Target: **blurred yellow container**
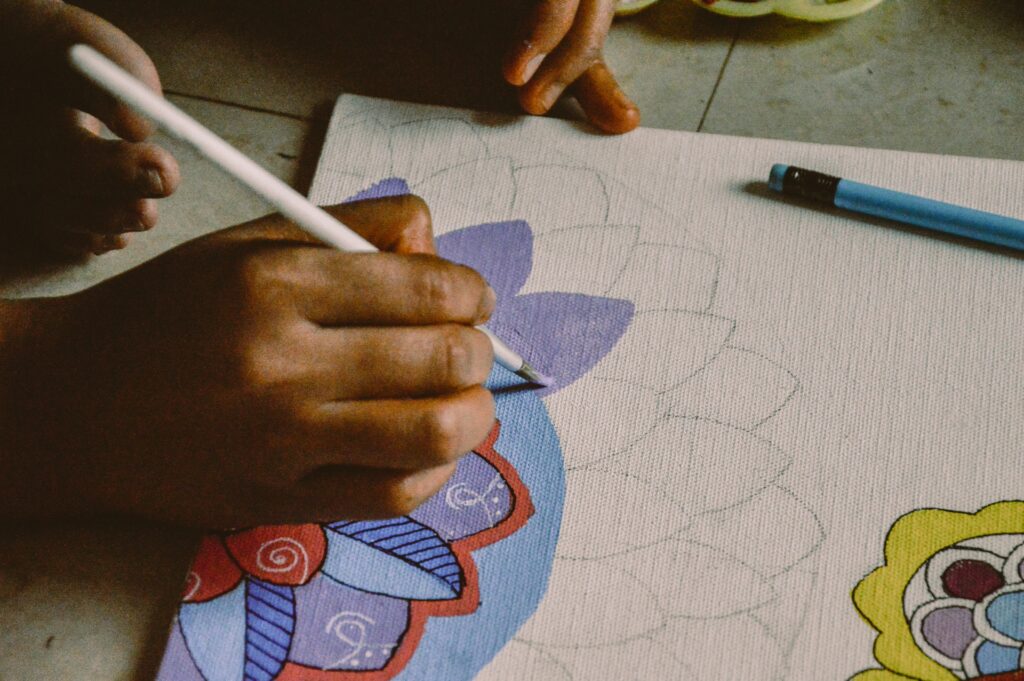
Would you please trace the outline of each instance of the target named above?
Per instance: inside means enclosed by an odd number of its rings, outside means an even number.
[[[865,12],[880,4],[884,0],[692,0],[696,4],[719,14],[737,17],[755,17],[774,13],[791,18],[815,22],[822,22],[848,18]],[[621,15],[634,13],[652,4],[658,0],[619,0],[617,13]]]

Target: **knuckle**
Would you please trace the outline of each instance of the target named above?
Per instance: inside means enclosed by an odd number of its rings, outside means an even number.
[[[397,482],[388,498],[389,512],[395,515],[407,515],[438,492],[448,480],[454,471],[454,465],[444,465],[439,467],[409,475],[404,477]]]
[[[307,269],[307,259],[305,249],[290,248],[257,249],[240,257],[234,275],[236,287],[240,297],[239,302],[243,309],[265,308],[270,304],[276,304],[291,297],[290,291],[302,281],[296,278]]]
[[[262,290],[269,276],[267,259],[259,252],[245,254],[240,257],[237,263],[235,277],[241,290],[247,297]]]
[[[273,406],[275,414],[290,408],[290,402],[286,400],[288,388],[292,382],[294,373],[290,360],[278,350],[276,345],[259,339],[249,339],[241,342],[236,352],[234,378],[244,392],[260,397],[264,406]]]
[[[432,261],[425,269],[421,277],[419,289],[421,302],[426,308],[423,312],[452,316],[455,310],[456,305],[457,287],[448,269]]]
[[[441,340],[439,353],[440,375],[445,376],[451,385],[461,386],[469,381],[473,373],[475,349],[474,331],[460,326],[452,326],[443,332]]]
[[[602,59],[602,49],[599,44],[589,39],[583,38],[573,41],[569,47],[572,54],[572,63],[581,73]]]

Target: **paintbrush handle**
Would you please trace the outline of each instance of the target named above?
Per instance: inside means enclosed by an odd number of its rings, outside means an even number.
[[[325,243],[347,252],[378,252],[377,248],[248,157],[94,49],[84,44],[76,44],[69,49],[69,59],[72,67],[91,82],[155,121],[170,134],[193,147],[201,154],[268,201],[283,215]],[[479,327],[492,342],[496,361],[509,370],[523,376],[530,365],[489,330]]]

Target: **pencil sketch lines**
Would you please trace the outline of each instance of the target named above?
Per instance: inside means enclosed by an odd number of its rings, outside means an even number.
[[[362,110],[359,126],[347,129],[346,158],[364,155],[362,186],[386,176],[404,177],[432,208],[435,227],[442,234],[459,225],[523,221],[535,240],[528,253],[511,252],[504,241],[494,241],[482,261],[486,278],[511,281],[508,268],[530,272],[518,294],[523,299],[565,290],[632,303],[632,315],[623,336],[593,369],[572,375],[572,386],[543,394],[543,405],[557,434],[565,464],[545,469],[545,476],[565,476],[564,511],[533,522],[561,522],[544,530],[558,541],[547,582],[547,596],[486,669],[483,678],[584,680],[600,678],[775,680],[784,677],[817,580],[815,560],[827,532],[815,511],[794,493],[786,478],[795,457],[765,437],[765,426],[796,405],[802,386],[775,351],[766,350],[756,326],[723,311],[737,307],[720,299],[724,277],[735,276],[714,248],[688,234],[684,217],[672,214],[636,180],[610,176],[561,150],[528,144],[524,128],[535,123],[509,120],[483,134],[466,118],[449,112],[425,115],[422,108],[397,105],[388,110]],[[503,329],[515,342],[535,343],[543,316],[523,306],[518,319]],[[585,323],[558,327],[569,348],[588,334]],[[529,488],[538,514],[563,500]],[[339,168],[334,196],[349,195],[355,188]],[[576,314],[567,296],[557,314]],[[551,465],[534,455],[530,466]],[[532,267],[511,261],[532,258]]]

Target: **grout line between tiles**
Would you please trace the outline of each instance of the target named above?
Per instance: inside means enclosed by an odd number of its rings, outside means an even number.
[[[182,98],[224,105],[258,113],[266,114],[303,122],[310,122],[315,118],[304,116],[239,103],[206,96],[191,94],[171,89],[165,89],[164,94]]]
[[[702,131],[720,85],[724,77],[725,72],[739,38],[740,32],[739,26],[737,27],[727,52],[721,66],[716,80],[696,130],[698,132]]]

